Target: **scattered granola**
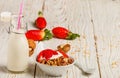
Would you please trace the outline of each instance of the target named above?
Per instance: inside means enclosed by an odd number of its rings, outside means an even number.
[[[117,66],[117,62],[115,61],[113,62],[112,62],[111,66],[112,64],[112,68],[118,67]]]

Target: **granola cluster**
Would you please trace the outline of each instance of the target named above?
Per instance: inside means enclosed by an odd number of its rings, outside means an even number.
[[[75,61],[71,58],[64,58],[62,55],[61,57],[54,59],[47,60],[43,59],[40,61],[40,63],[52,66],[63,66],[68,65],[73,63]]]

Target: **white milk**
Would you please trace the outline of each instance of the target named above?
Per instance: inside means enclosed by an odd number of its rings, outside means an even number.
[[[24,71],[27,67],[28,65],[29,53],[29,49],[28,42],[26,38],[24,30],[22,29],[14,31],[14,28],[17,28],[15,27],[13,27],[12,32],[10,34],[8,44],[8,55],[7,66],[8,70],[15,72],[20,72]]]
[[[16,72],[19,72],[23,71],[27,68],[29,55],[29,49],[27,40],[24,33],[15,33],[13,31],[10,35],[8,43],[8,62],[7,66],[8,70]]]

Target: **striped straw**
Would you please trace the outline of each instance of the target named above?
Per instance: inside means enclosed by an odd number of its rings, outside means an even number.
[[[23,0],[22,1],[20,5],[20,9],[18,19],[18,23],[17,30],[19,30],[21,25],[21,20],[23,9]]]

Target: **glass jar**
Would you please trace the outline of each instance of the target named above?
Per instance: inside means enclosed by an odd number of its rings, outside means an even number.
[[[12,17],[10,29],[10,34],[8,42],[8,55],[7,64],[7,68],[9,71],[16,72],[21,72],[25,71],[28,66],[29,51],[28,41],[27,40],[25,34],[26,30],[26,26],[23,24],[23,20],[21,20],[21,27],[18,31],[17,28],[17,17]]]

